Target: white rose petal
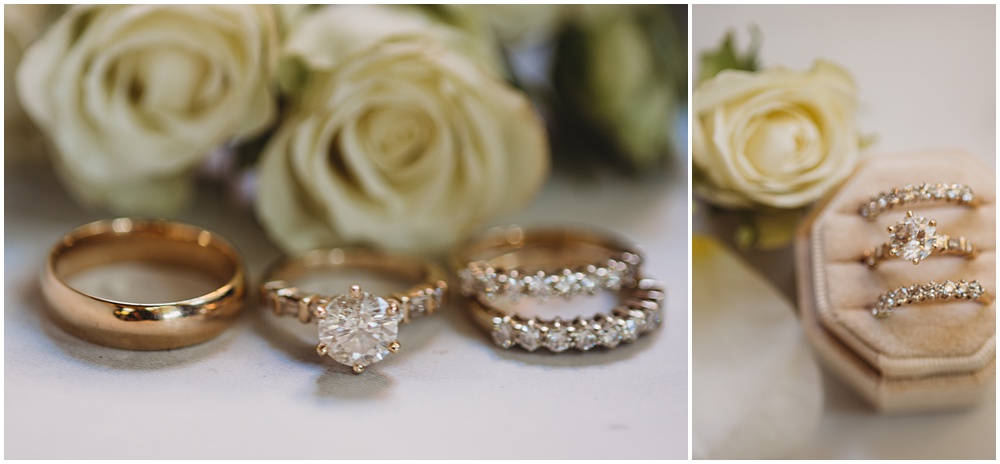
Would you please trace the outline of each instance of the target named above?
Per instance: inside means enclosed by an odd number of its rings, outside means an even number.
[[[859,136],[854,115],[857,103],[855,86],[849,74],[837,65],[820,60],[809,72],[798,72],[782,68],[773,68],[754,73],[727,69],[696,87],[693,98],[692,139],[693,162],[706,179],[695,187],[706,200],[727,207],[749,207],[763,205],[781,208],[796,208],[818,200],[848,175],[856,163],[859,150]]]
[[[74,7],[62,16],[39,41],[29,49],[18,72],[19,93],[26,111],[54,141],[63,173],[90,192],[108,185],[106,194],[121,189],[113,184],[141,185],[146,178],[152,183],[182,185],[173,181],[189,173],[217,144],[264,129],[274,120],[275,110],[272,81],[276,64],[277,32],[272,10],[264,6],[103,5]],[[145,212],[147,206],[162,211],[166,199],[182,199],[185,195],[143,195],[150,201],[107,194],[84,195],[100,204],[122,212]]]
[[[489,218],[523,204],[536,193],[547,172],[549,155],[542,123],[524,97],[443,40],[431,22],[419,30],[411,27],[413,19],[390,7],[332,7],[305,17],[289,38],[290,49],[299,54],[314,52],[319,56],[302,55],[301,61],[319,66],[309,70],[308,83],[265,148],[260,165],[257,214],[272,238],[288,252],[347,243],[365,242],[400,250],[440,250]],[[378,40],[341,35],[366,34],[365,22],[377,23]],[[349,28],[336,27],[345,23],[355,24]]]
[[[4,5],[4,49],[5,53],[4,70],[4,142],[5,162],[40,159],[45,149],[43,137],[35,126],[28,118],[17,99],[16,72],[26,49],[42,32],[56,8],[50,5],[18,5]]]

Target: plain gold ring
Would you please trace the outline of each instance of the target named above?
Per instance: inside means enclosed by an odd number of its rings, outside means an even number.
[[[53,319],[63,330],[77,337],[100,345],[131,350],[163,350],[194,345],[215,337],[230,325],[243,307],[246,290],[246,280],[243,262],[233,246],[219,235],[196,226],[160,219],[116,218],[83,225],[63,237],[50,251],[40,279],[41,288]],[[149,303],[135,303],[105,298],[84,292],[67,284],[67,279],[83,271],[119,262],[149,262],[179,266],[205,272],[219,281],[219,287],[209,293],[180,301]]]

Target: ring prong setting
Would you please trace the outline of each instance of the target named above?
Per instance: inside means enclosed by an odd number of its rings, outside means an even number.
[[[352,369],[355,374],[360,374],[364,372],[365,368],[366,367],[359,364],[354,364],[356,365],[353,365]]]
[[[397,341],[392,341],[388,346],[389,351],[392,353],[398,353],[401,347],[400,343]]]
[[[321,343],[317,344],[315,349],[317,354],[320,356],[324,356],[328,354],[329,350],[329,347],[324,343]]]
[[[362,293],[361,288],[359,285],[355,284],[356,285],[351,285],[349,288],[349,293],[351,297],[356,298],[360,298],[362,297]]]

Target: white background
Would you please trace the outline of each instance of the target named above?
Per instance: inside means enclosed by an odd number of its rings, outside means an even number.
[[[717,47],[727,29],[735,31],[743,48],[749,43],[748,26],[756,24],[762,32],[761,67],[779,65],[806,70],[817,57],[835,61],[852,72],[858,85],[861,104],[859,122],[864,132],[877,135],[877,142],[866,152],[870,155],[958,147],[982,158],[995,169],[996,137],[996,6],[762,6],[696,5],[692,13],[692,46],[695,77],[700,52]],[[788,458],[892,458],[902,459],[965,458],[995,459],[996,405],[994,394],[973,409],[957,412],[886,417],[875,414],[839,380],[823,373],[826,402],[824,417],[812,440]],[[794,279],[790,249],[769,252],[753,252],[745,255],[753,266],[765,273],[794,302]],[[704,218],[695,218],[696,229],[708,227]],[[695,364],[692,375],[699,375]]]
[[[401,328],[402,351],[356,376],[348,368],[314,354],[315,329],[273,316],[259,307],[248,307],[236,325],[216,339],[198,346],[162,352],[133,352],[91,345],[65,334],[48,319],[35,281],[46,252],[64,233],[103,215],[76,206],[47,171],[6,168],[4,266],[5,458],[579,458],[687,458],[687,333],[687,206],[686,159],[676,159],[668,172],[637,182],[605,172],[593,178],[554,176],[533,204],[519,214],[497,220],[497,224],[524,221],[550,224],[571,221],[602,226],[628,236],[646,247],[648,272],[669,286],[665,325],[659,331],[616,349],[554,355],[545,352],[503,351],[494,346],[457,304]],[[279,254],[247,211],[227,200],[225,192],[203,189],[196,206],[182,219],[223,234],[242,251],[254,280]],[[594,301],[579,301],[583,309],[599,310]]]

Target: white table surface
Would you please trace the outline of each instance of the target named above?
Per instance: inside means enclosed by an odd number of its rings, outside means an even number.
[[[859,87],[860,109],[859,122],[864,131],[878,135],[877,143],[866,152],[873,157],[883,153],[958,147],[978,156],[995,169],[996,137],[996,6],[789,6],[695,5],[692,14],[692,47],[696,73],[699,52],[716,47],[728,28],[738,32],[741,46],[749,43],[747,27],[756,23],[762,33],[761,65],[781,65],[804,70],[817,58],[832,59],[852,72]],[[819,428],[808,443],[788,457],[817,459],[886,458],[967,458],[994,459],[996,455],[996,394],[969,410],[946,413],[886,416],[876,414],[834,376],[824,374],[825,411]],[[744,257],[772,280],[791,298],[795,291],[790,248],[775,251],[746,253]],[[695,230],[712,229],[706,218],[695,216]]]
[[[133,352],[91,345],[64,333],[47,318],[35,279],[47,250],[69,229],[104,216],[75,206],[48,171],[5,169],[4,291],[5,458],[686,458],[688,446],[687,182],[684,158],[664,174],[638,182],[603,173],[593,179],[554,177],[533,204],[519,213],[495,222],[576,222],[599,225],[618,231],[645,246],[649,274],[668,283],[666,323],[658,332],[618,349],[556,355],[497,349],[455,303],[431,317],[404,326],[399,337],[404,350],[357,376],[346,367],[315,356],[315,331],[290,319],[279,324],[269,312],[250,306],[236,325],[217,338],[198,346],[162,352]],[[280,254],[246,211],[232,206],[221,192],[202,191],[197,205],[181,219],[221,233],[242,251],[254,278]],[[597,311],[594,301],[580,305]]]

